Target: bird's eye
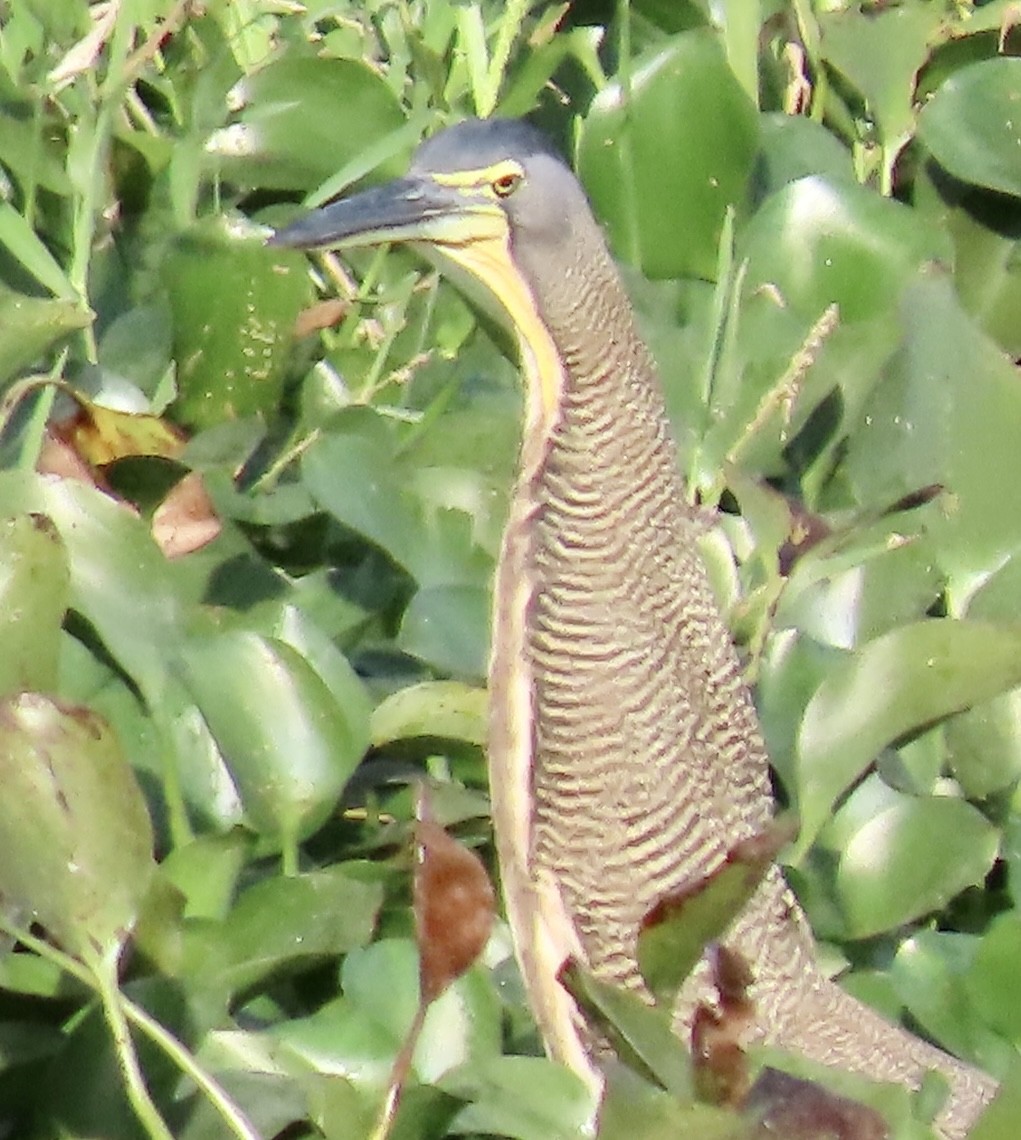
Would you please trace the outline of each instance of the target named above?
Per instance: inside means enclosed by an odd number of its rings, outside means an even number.
[[[512,194],[522,182],[522,175],[516,172],[511,171],[494,179],[491,185],[494,192],[498,197],[505,198]]]

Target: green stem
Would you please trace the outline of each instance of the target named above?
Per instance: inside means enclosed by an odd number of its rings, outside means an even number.
[[[262,1140],[261,1136],[214,1078],[200,1066],[193,1055],[163,1026],[146,1011],[117,990],[115,985],[117,1001],[124,1018],[133,1024],[166,1054],[194,1083],[218,1112],[232,1134],[239,1140]],[[81,962],[8,920],[0,914],[0,930],[40,957],[51,962],[92,991],[101,993],[100,980]]]
[[[174,1140],[173,1136],[159,1112],[147,1088],[122,1005],[122,998],[117,984],[116,961],[110,956],[98,957],[92,971],[123,1078],[128,1099],[137,1118],[152,1140]]]

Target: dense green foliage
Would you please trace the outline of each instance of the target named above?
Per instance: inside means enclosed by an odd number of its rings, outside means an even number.
[[[721,514],[705,554],[749,666],[783,798],[802,821],[789,869],[828,955],[851,989],[1000,1077],[1010,1072],[1021,1037],[1021,704],[1021,384],[1021,35],[1009,0],[639,0],[585,4],[435,0],[122,0],[0,1],[0,387],[0,788],[0,1128],[31,1136],[367,1136],[415,1006],[418,980],[409,889],[412,779],[426,775],[438,819],[491,860],[483,753],[489,585],[515,460],[520,393],[508,342],[446,285],[399,252],[314,259],[263,247],[266,228],[353,185],[401,173],[420,137],[467,115],[533,115],[574,161],[610,238],[661,369],[693,493]],[[542,1140],[579,1135],[587,1108],[576,1079],[541,1058],[501,928],[483,958],[430,1011],[394,1136],[407,1140],[465,1133]],[[610,1098],[602,1136],[740,1136],[732,1114],[691,1103],[687,1062],[609,993],[591,999],[630,1026],[642,1062]],[[855,1087],[919,1137],[908,1094]],[[1017,1135],[1017,1092],[975,1132],[976,1140]],[[206,491],[184,506],[167,492],[190,472]]]

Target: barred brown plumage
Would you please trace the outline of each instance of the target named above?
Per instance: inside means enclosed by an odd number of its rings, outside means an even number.
[[[718,609],[698,550],[706,522],[688,503],[659,384],[611,257],[578,182],[538,134],[520,123],[469,121],[424,143],[406,180],[327,207],[277,236],[281,244],[318,246],[404,240],[477,284],[517,333],[528,384],[521,461],[495,582],[489,752],[494,821],[508,916],[531,1001],[550,1051],[596,1082],[599,1076],[576,1011],[555,977],[563,957],[578,952],[597,976],[642,990],[635,953],[639,923],[660,897],[717,867],[733,844],[761,830],[772,814],[767,756],[737,655]],[[818,1060],[881,1079],[917,1085],[930,1067],[944,1074],[953,1091],[938,1124],[947,1140],[961,1138],[995,1088],[989,1078],[880,1018],[827,979],[815,964],[811,932],[793,894],[775,867],[726,938],[752,965],[757,1036]],[[708,992],[704,967],[686,985],[675,1013],[676,1028],[686,1031],[694,1003]]]

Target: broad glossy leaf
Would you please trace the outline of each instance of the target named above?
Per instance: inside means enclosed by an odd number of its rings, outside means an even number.
[[[982,938],[967,978],[968,988],[982,1016],[993,1026],[1015,1043],[1021,1043],[1021,999],[1016,984],[1018,962],[1021,961],[1021,917],[1015,912],[1008,912],[997,917]]]
[[[854,170],[850,153],[829,130],[820,123],[803,116],[792,116],[777,111],[760,115],[760,127],[762,154],[760,166],[756,169],[755,186],[760,194],[767,195],[781,189],[784,185],[812,175],[822,176],[831,182],[854,182]]]
[[[797,789],[802,825],[797,851],[805,852],[839,796],[862,774],[884,747],[953,713],[1021,684],[1021,632],[985,623],[948,620],[925,621],[904,626],[869,643],[832,669],[808,703],[798,739]]]
[[[4,646],[0,660],[0,695],[27,690],[43,691],[55,689],[62,625],[69,600],[69,571],[67,553],[59,533],[49,519],[40,514],[24,514],[0,520],[0,645]]]
[[[304,609],[289,604],[281,607],[267,633],[291,646],[311,665],[326,684],[344,713],[352,739],[351,749],[361,757],[368,749],[370,741],[370,719],[372,703],[365,686],[348,660],[323,630]]]
[[[459,677],[480,678],[486,676],[489,645],[491,597],[488,589],[467,585],[452,585],[427,588],[417,592],[405,611],[397,643],[406,651],[436,669]]]
[[[864,938],[897,927],[943,907],[965,887],[982,883],[997,854],[999,833],[970,803],[948,797],[898,796],[898,801],[859,828],[842,851],[836,878],[837,890],[851,937]]]
[[[1018,1122],[1021,1117],[1021,1060],[1015,1055],[994,1103],[989,1107],[969,1134],[969,1140],[1013,1140],[1016,1135]]]
[[[681,33],[631,65],[630,91],[626,94],[619,79],[598,93],[583,123],[578,153],[579,172],[599,216],[607,226],[615,254],[652,277],[715,276],[719,241],[727,209],[743,204],[758,147],[756,110],[733,73],[715,33],[700,29]]]
[[[524,1140],[579,1140],[589,1134],[593,1108],[589,1091],[575,1074],[545,1058],[520,1056],[501,1056],[475,1064],[469,1063],[445,1075],[439,1083],[442,1090],[469,1102],[454,1118],[454,1129],[460,1133],[501,1136]]]
[[[678,992],[710,943],[721,938],[758,888],[780,850],[792,837],[792,829],[775,822],[770,828],[732,847],[724,863],[715,872],[661,900],[645,919],[638,940],[638,961],[643,977],[656,999],[668,1009],[672,1008]]]
[[[765,202],[750,221],[739,246],[739,255],[748,259],[746,290],[751,292],[764,285],[776,286],[785,303],[815,320],[831,303],[838,303],[841,321],[854,321],[880,315],[896,302],[907,283],[920,266],[931,261],[950,261],[951,247],[945,235],[933,229],[907,207],[884,198],[860,186],[813,175],[793,182]]]
[[[701,1140],[754,1140],[754,1132],[730,1112],[708,1105],[697,1103],[689,1096],[676,1097],[657,1088],[625,1068],[618,1066],[610,1070],[605,1098],[601,1109],[598,1135],[601,1140],[677,1140],[694,1136]]]
[[[982,800],[1015,784],[1021,776],[1021,690],[1015,690],[955,716],[944,728],[947,761],[949,768],[969,799]]]
[[[683,1100],[690,1100],[694,1094],[691,1060],[687,1045],[672,1030],[669,1013],[661,1007],[650,1008],[639,996],[616,985],[598,980],[572,961],[561,971],[560,980],[578,1004],[587,1021],[612,1043],[617,1054],[629,1068]]]
[[[77,302],[26,296],[0,287],[0,386],[30,366],[39,363],[46,352],[69,334],[90,324],[95,316]]]
[[[341,864],[318,871],[290,877],[275,876],[246,889],[215,934],[214,951],[193,962],[192,969],[203,979],[231,995],[245,991],[279,970],[305,967],[319,959],[338,956],[369,943],[383,897],[383,885],[370,869],[348,864]]]
[[[302,460],[302,479],[315,499],[340,522],[372,541],[412,575],[420,586],[484,585],[491,572],[491,556],[475,542],[471,517],[458,509],[438,509],[415,494],[409,479],[395,462],[393,442],[382,419],[358,409],[341,418],[339,429],[324,434],[307,450]],[[466,669],[477,665],[477,659],[463,662]]]
[[[935,482],[946,486],[948,494],[944,509],[929,516],[927,525],[941,570],[949,577],[952,597],[968,597],[976,583],[998,567],[1021,546],[1021,498],[1004,490],[1021,484],[1021,454],[1012,425],[1021,422],[1021,392],[1015,367],[963,311],[948,278],[934,274],[922,276],[902,294],[903,346],[887,367],[883,383],[875,388],[852,431],[843,468],[859,503],[883,502]]]
[[[216,160],[217,169],[229,181],[245,187],[312,190],[382,137],[402,126],[405,120],[399,102],[379,72],[360,60],[315,57],[292,51],[241,80],[229,97],[239,114],[237,122],[213,134],[206,149]],[[391,157],[386,173],[399,173]]]
[[[384,700],[372,713],[372,744],[377,747],[399,740],[420,737],[436,737],[467,741],[481,746],[485,744],[488,732],[488,696],[485,689],[455,681],[435,681],[404,687]]]
[[[99,959],[115,960],[131,930],[154,868],[152,853],[153,837],[148,811],[133,772],[105,722],[85,708],[65,704],[39,694],[23,693],[0,702],[0,782],[5,790],[0,800],[0,895],[34,916],[69,951],[93,965]]]
[[[938,5],[914,4],[885,10],[864,10],[854,7],[819,15],[822,52],[828,63],[844,74],[856,87],[866,102],[867,112],[877,124],[881,141],[898,149],[914,131],[914,97],[917,74],[929,57],[931,39],[942,17]]]
[[[319,1072],[345,1074],[357,1085],[381,1089],[386,1082],[392,1061],[415,1015],[419,993],[418,958],[413,941],[387,939],[347,954],[340,974],[345,997],[326,1006],[310,1017],[294,1020],[274,1031],[274,1036]],[[415,1072],[420,1080],[431,1081],[468,1060],[483,1061],[500,1056],[500,1006],[488,978],[476,970],[459,979],[430,1007],[415,1055]]]
[[[981,999],[977,998],[972,982],[979,975],[978,958],[992,930],[982,937],[923,928],[899,945],[889,976],[900,998],[912,1017],[933,1039],[963,1058],[972,1059],[992,1073],[1001,1072],[1002,1062],[1010,1053],[1010,1046],[989,1027],[1000,1023],[985,1016]],[[1011,1005],[1008,989],[1002,988],[997,999]]]
[[[1021,198],[1021,58],[1000,57],[962,68],[946,80],[920,114],[918,129],[919,137],[940,164],[958,179]]]
[[[0,475],[0,509],[8,513],[33,512],[45,514],[56,524],[68,553],[72,607],[82,613],[95,629],[105,646],[152,702],[156,703],[166,681],[166,664],[178,640],[187,594],[185,577],[168,564],[154,544],[145,522],[104,494],[76,482],[39,477],[31,473],[7,472]]]
[[[177,364],[178,397],[173,409],[189,426],[206,427],[228,420],[258,414],[269,416],[277,407],[289,359],[295,320],[312,295],[304,257],[291,251],[266,248],[261,231],[224,217],[203,223],[177,240],[163,271],[172,311],[174,353]]]
[[[363,754],[360,744],[363,728],[351,722],[323,680],[297,651],[286,644],[244,630],[190,641],[182,651],[182,676],[211,730],[238,789],[250,824],[267,839],[287,842],[307,836],[319,828],[334,810],[343,787]]]

